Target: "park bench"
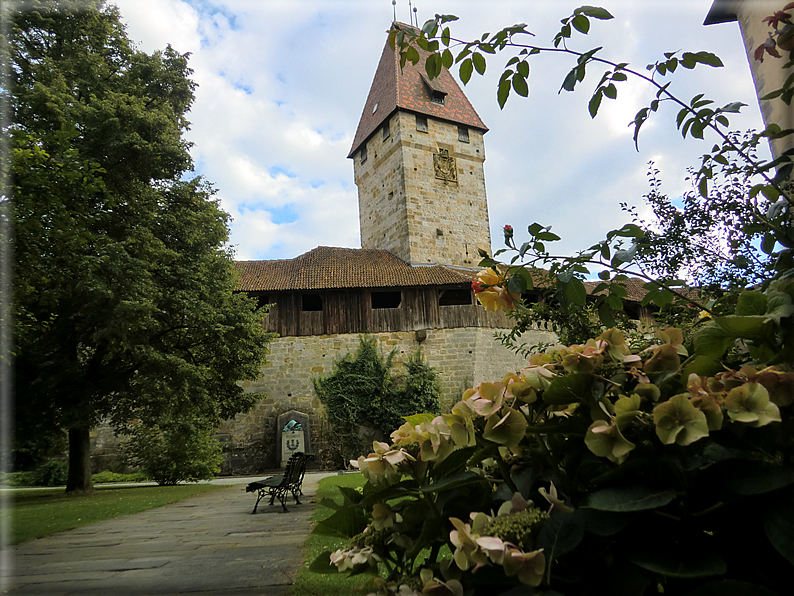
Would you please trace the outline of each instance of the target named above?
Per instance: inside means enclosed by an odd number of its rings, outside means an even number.
[[[269,494],[271,507],[277,497],[281,503],[284,512],[288,512],[286,505],[287,493],[291,492],[297,504],[301,504],[297,496],[303,494],[301,488],[306,469],[307,462],[315,456],[300,452],[296,452],[289,459],[283,474],[271,477],[248,484],[245,492],[257,491],[257,499],[252,514],[256,513],[259,501]]]

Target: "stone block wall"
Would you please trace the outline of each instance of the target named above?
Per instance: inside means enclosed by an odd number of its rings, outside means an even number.
[[[224,422],[218,430],[218,436],[224,444],[224,462],[221,474],[255,474],[277,467],[277,417],[284,412],[294,410],[306,413],[310,418],[311,442],[317,457],[314,465],[321,465],[323,459],[324,435],[330,431],[325,423],[323,407],[314,391],[312,377],[332,373],[334,360],[358,348],[361,337],[355,333],[323,336],[277,338],[270,346],[271,352],[258,380],[241,382],[245,390],[263,396],[251,411]],[[526,365],[526,360],[504,348],[493,337],[495,329],[479,328],[459,328],[455,329],[429,329],[422,332],[391,332],[374,334],[383,354],[396,350],[395,372],[403,370],[402,364],[421,347],[426,362],[435,368],[441,382],[442,396],[442,411],[448,411],[465,389],[483,381],[498,381],[507,371],[518,371]],[[551,332],[534,331],[525,334],[524,339],[532,343],[540,341],[553,342],[557,339]]]
[[[387,250],[409,263],[416,265],[435,263],[472,267],[478,262],[478,246],[490,251],[490,235],[484,174],[485,151],[482,131],[468,129],[468,142],[459,141],[457,124],[427,117],[428,132],[418,131],[414,113],[398,111],[388,121],[389,135],[385,139],[381,128],[367,141],[367,160],[362,164],[360,151],[354,158],[355,177],[358,188],[362,247]],[[456,181],[448,181],[435,177],[434,156],[443,148],[455,162]]]

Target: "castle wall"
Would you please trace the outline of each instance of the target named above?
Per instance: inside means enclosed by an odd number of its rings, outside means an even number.
[[[324,434],[330,432],[324,422],[323,407],[314,391],[312,377],[332,373],[334,360],[358,348],[360,340],[358,333],[319,336],[278,338],[271,343],[267,364],[256,381],[242,382],[245,391],[261,394],[262,398],[251,411],[224,422],[218,430],[218,437],[224,444],[223,474],[252,474],[276,467],[277,416],[290,409],[305,412],[310,417],[311,441],[319,463],[323,462]],[[506,372],[519,370],[526,365],[526,360],[504,348],[493,337],[495,329],[478,328],[432,329],[418,331],[374,333],[383,354],[396,350],[395,371],[401,370],[409,355],[421,348],[426,362],[435,368],[440,380],[442,393],[442,411],[448,411],[459,399],[464,390],[480,382],[500,380]],[[554,334],[546,331],[530,331],[521,338],[531,343],[541,341],[556,342]]]

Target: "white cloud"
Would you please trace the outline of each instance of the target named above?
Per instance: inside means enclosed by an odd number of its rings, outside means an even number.
[[[291,258],[317,245],[358,246],[358,216],[352,164],[346,157],[392,20],[392,4],[360,0],[283,0],[277,3],[249,0],[116,0],[131,36],[147,52],[170,44],[179,52],[190,52],[197,87],[188,138],[196,144],[192,152],[199,171],[217,186],[224,207],[233,215],[232,242],[238,246],[238,258]],[[637,154],[627,124],[654,94],[637,82],[618,85],[618,102],[605,101],[594,121],[587,112],[587,102],[601,74],[595,64],[575,93],[557,92],[573,60],[563,56],[537,56],[531,61],[530,98],[511,97],[503,111],[497,105],[494,91],[506,57],[490,58],[485,78],[476,77],[463,89],[491,131],[486,136],[486,179],[494,244],[501,243],[501,227],[509,222],[519,231],[534,221],[550,225],[564,237],[560,250],[573,251],[590,245],[629,218],[618,206],[621,201],[640,206],[647,190],[647,161],[655,157],[668,194],[683,192],[685,171],[712,142],[682,141],[673,124],[676,110],[666,105],[642,128]],[[673,86],[686,99],[704,90],[720,105],[736,99],[748,103],[747,114],[732,119],[738,128],[760,127],[760,117],[737,24],[701,26],[712,0],[684,0],[660,3],[604,0],[616,20],[594,23],[588,37],[576,36],[569,45],[582,50],[604,45],[599,55],[627,62],[643,74],[645,65],[677,49],[715,51],[727,66],[675,72]],[[512,0],[435,0],[433,12],[459,14],[452,33],[466,39],[522,21],[537,35],[531,41],[548,47],[563,17],[582,2],[567,0],[523,2]],[[398,20],[408,21],[408,2],[398,0]],[[432,16],[424,5],[420,3],[419,20]]]

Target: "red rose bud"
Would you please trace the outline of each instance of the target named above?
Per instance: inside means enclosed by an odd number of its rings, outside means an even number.
[[[472,288],[475,294],[482,292],[485,288],[483,283],[479,281],[472,281]]]

